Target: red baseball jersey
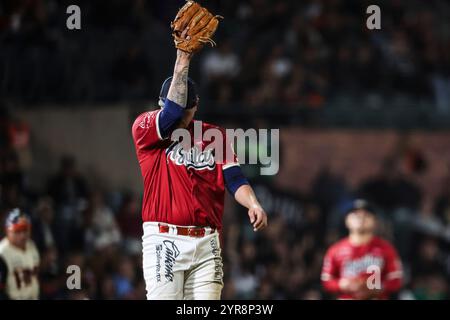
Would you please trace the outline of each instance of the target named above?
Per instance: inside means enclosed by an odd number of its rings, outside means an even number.
[[[167,139],[163,139],[159,131],[158,121],[160,110],[156,110],[139,115],[132,126],[132,133],[144,185],[144,191],[142,209],[142,218],[144,222],[151,221],[162,222],[184,226],[211,226],[221,231],[225,189],[223,170],[232,166],[239,165],[238,160],[232,149],[231,143],[226,142],[225,129],[200,121],[192,121],[187,129],[190,133],[191,143],[191,149],[183,148],[181,143]],[[194,136],[194,123],[202,128],[203,133],[209,129],[219,130],[223,137],[222,149],[225,155],[228,150],[232,155],[229,160],[223,155],[223,161],[217,161],[214,148],[207,148],[211,141],[204,141],[202,136],[198,137]]]
[[[338,284],[340,279],[354,279],[361,278],[365,280],[374,273],[373,265],[380,271],[381,292],[378,296],[379,299],[386,299],[391,294],[399,290],[401,286],[402,278],[402,264],[394,247],[388,242],[378,237],[373,237],[369,243],[358,246],[352,245],[347,237],[336,243],[329,248],[325,256],[321,276],[322,283],[325,289],[329,292],[337,295],[341,299],[354,299],[352,295],[341,291]]]

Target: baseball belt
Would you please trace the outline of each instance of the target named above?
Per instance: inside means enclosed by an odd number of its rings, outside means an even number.
[[[200,238],[205,236],[206,234],[210,234],[214,233],[216,229],[211,227],[191,227],[175,226],[171,226],[164,224],[159,223],[158,225],[159,229],[159,233],[170,233],[170,228],[175,228],[177,236],[178,235],[193,237]],[[209,233],[207,233],[207,229],[211,229]]]

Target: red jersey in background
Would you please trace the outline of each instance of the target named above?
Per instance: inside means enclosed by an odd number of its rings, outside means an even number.
[[[321,276],[322,283],[325,289],[329,292],[335,294],[341,299],[355,299],[353,295],[341,291],[338,284],[341,279],[366,279],[374,274],[369,267],[376,266],[380,269],[381,283],[381,292],[377,298],[380,299],[387,299],[389,295],[399,290],[402,282],[402,267],[401,262],[395,249],[390,243],[378,237],[373,237],[369,243],[363,245],[357,246],[351,244],[348,238],[343,239],[330,247],[325,256]]]

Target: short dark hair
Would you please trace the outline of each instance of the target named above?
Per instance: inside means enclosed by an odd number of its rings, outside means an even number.
[[[376,210],[374,206],[368,201],[365,199],[354,199],[349,206],[346,211],[346,215],[356,210],[364,210],[374,215],[376,215]]]

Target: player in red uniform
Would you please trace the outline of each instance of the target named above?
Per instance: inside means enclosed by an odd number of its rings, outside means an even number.
[[[355,200],[347,215],[345,223],[349,231],[349,236],[341,240],[329,248],[325,256],[321,276],[322,283],[325,290],[338,296],[339,299],[388,299],[390,295],[396,292],[401,288],[402,280],[402,264],[394,247],[388,242],[374,235],[376,220],[373,209],[365,200]]]
[[[248,214],[255,232],[267,226],[267,217],[248,182],[242,173],[235,154],[230,159],[224,155],[221,162],[215,149],[205,149],[211,142],[194,136],[193,130],[196,125],[201,126],[203,131],[213,128],[218,129],[223,135],[224,130],[214,125],[193,120],[199,101],[195,83],[187,75],[192,56],[178,49],[173,76],[167,79],[162,86],[159,103],[161,109],[143,113],[137,117],[132,127],[133,138],[144,184],[142,214],[144,234],[143,239],[143,266],[147,292],[147,299],[220,299],[223,281],[221,250],[219,235],[221,230],[225,188],[229,191],[240,204],[248,208]],[[176,128],[186,128],[190,134],[191,149],[183,148],[181,142],[171,139],[171,135]],[[224,145],[224,153],[233,149],[230,143]]]

